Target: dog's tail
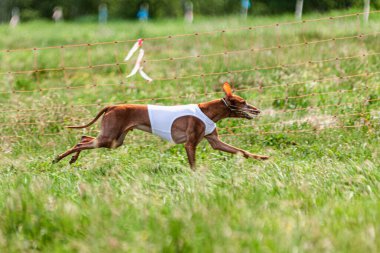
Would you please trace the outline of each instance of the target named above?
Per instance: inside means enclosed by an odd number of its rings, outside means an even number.
[[[103,115],[109,108],[110,107],[106,107],[102,109],[96,116],[92,121],[85,125],[81,126],[66,126],[67,128],[74,129],[79,129],[88,127],[97,121],[99,117]]]

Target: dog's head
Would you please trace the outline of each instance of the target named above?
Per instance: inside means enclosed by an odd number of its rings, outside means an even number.
[[[238,118],[242,118],[251,119],[260,113],[259,109],[247,103],[244,99],[239,96],[233,94],[232,91],[231,87],[227,82],[223,84],[223,89],[226,95],[222,100],[222,101],[230,111],[230,113],[229,117]]]

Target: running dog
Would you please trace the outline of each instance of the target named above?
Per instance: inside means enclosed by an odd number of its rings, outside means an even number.
[[[188,159],[191,169],[195,170],[195,161],[196,147],[204,137],[209,142],[213,149],[235,154],[241,154],[246,158],[252,158],[260,160],[266,160],[270,156],[256,155],[224,143],[219,139],[215,123],[225,118],[240,118],[253,119],[254,116],[259,114],[260,110],[253,106],[246,103],[244,99],[232,93],[231,87],[227,82],[222,86],[226,96],[224,98],[198,104],[171,106],[143,105],[129,104],[110,106],[103,108],[91,122],[83,126],[67,126],[76,129],[88,127],[97,121],[100,116],[104,115],[101,124],[101,131],[97,137],[82,136],[81,142],[61,155],[57,156],[53,162],[56,163],[67,156],[73,154],[70,163],[74,163],[78,159],[80,152],[87,149],[102,148],[116,148],[122,145],[126,135],[130,131],[137,129],[157,135],[164,139],[177,144],[184,144]]]

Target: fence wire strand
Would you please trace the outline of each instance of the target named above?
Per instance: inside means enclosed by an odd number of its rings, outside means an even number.
[[[179,90],[179,80],[200,78],[203,83],[203,91],[184,95],[176,95],[126,100],[112,103],[114,104],[131,103],[142,103],[165,100],[180,101],[184,99],[215,96],[224,93],[219,91],[211,91],[207,89],[206,77],[229,75],[228,79],[234,79],[233,74],[240,74],[250,72],[257,73],[261,71],[278,69],[282,70],[299,67],[307,68],[313,65],[328,63],[335,63],[338,71],[342,62],[356,60],[365,60],[365,72],[344,74],[304,81],[277,83],[269,85],[254,85],[247,84],[248,88],[236,88],[235,92],[257,91],[261,93],[272,88],[284,88],[284,97],[263,98],[258,94],[259,105],[276,102],[283,103],[283,109],[277,109],[274,113],[266,114],[264,110],[263,116],[279,116],[286,113],[309,112],[335,107],[361,106],[360,112],[353,112],[337,114],[321,114],[337,119],[353,117],[359,117],[365,124],[345,125],[342,120],[339,125],[308,129],[284,129],[272,131],[263,131],[257,128],[272,126],[284,127],[296,124],[311,123],[307,117],[278,122],[260,123],[255,126],[255,134],[296,133],[314,132],[326,129],[371,127],[379,124],[371,122],[370,113],[366,111],[366,104],[379,102],[379,98],[370,98],[369,91],[375,91],[379,88],[378,84],[370,85],[364,81],[364,87],[353,86],[349,89],[339,87],[340,82],[355,78],[361,78],[366,81],[370,78],[378,75],[380,71],[369,71],[369,58],[379,56],[380,52],[368,52],[363,39],[373,36],[378,36],[380,32],[363,33],[360,27],[360,17],[364,12],[344,15],[270,24],[182,34],[142,38],[145,41],[165,40],[171,49],[173,39],[180,38],[194,37],[197,50],[196,54],[172,57],[146,59],[142,63],[161,64],[168,62],[176,64],[174,77],[163,77],[155,78],[156,81],[164,82],[175,81]],[[118,45],[134,43],[135,39],[126,40],[72,44],[42,47],[7,49],[0,49],[0,53],[5,53],[5,58],[10,59],[13,52],[31,52],[33,57],[31,69],[21,70],[12,70],[11,66],[0,74],[6,77],[9,89],[0,91],[0,95],[25,94],[38,93],[41,97],[47,92],[55,92],[61,90],[69,92],[91,88],[116,87],[127,88],[122,66],[129,64],[118,60]],[[285,26],[300,24],[303,31],[306,24],[343,19],[349,17],[357,17],[357,31],[355,35],[335,37],[309,41],[303,36],[303,41],[290,44],[281,44],[280,29]],[[355,39],[359,41],[365,53],[347,56],[335,56],[327,59],[313,60],[291,63],[283,62],[277,50],[284,50],[296,48],[304,49],[312,45],[328,43],[333,42],[336,48],[338,41],[346,41]],[[47,120],[43,122],[23,121],[22,119],[25,115],[37,112],[41,112],[40,116],[50,114],[45,108],[21,108],[15,109],[7,103],[2,103],[0,113],[14,116],[15,121],[8,119],[4,122],[0,122],[0,129],[4,130],[9,126],[17,133],[17,126],[34,126],[42,131],[38,136],[56,136],[62,133],[48,133],[44,126],[52,124],[63,124],[69,121],[88,121],[93,118],[72,117],[68,119],[56,120]],[[275,28],[275,45],[268,47],[255,47],[253,40],[246,49],[231,50],[226,37],[228,33],[242,31],[252,32],[259,29],[270,29]],[[232,69],[229,56],[243,56],[247,54],[256,54],[266,51],[273,51],[276,55],[276,65],[260,66],[252,61],[251,68],[239,69]],[[357,96],[354,102],[327,104],[288,109],[289,103],[294,100],[332,96],[341,97],[345,94],[350,94],[356,92],[364,96]],[[291,95],[290,88],[311,83],[320,84],[325,82],[337,82],[334,87],[339,89],[331,91],[313,92]],[[87,65],[79,66],[67,66],[65,59],[68,48],[85,48],[87,52]],[[114,45],[113,62],[109,63],[95,64],[93,54],[93,47],[102,45]],[[201,54],[202,46],[200,37],[209,35],[220,36],[223,43],[223,50],[215,52]],[[44,50],[55,50],[59,50],[59,66],[55,68],[39,68],[39,54]],[[102,83],[97,80],[97,71],[102,68],[110,68],[115,68],[117,75],[120,80],[116,83]],[[203,67],[204,60],[211,57],[223,57],[225,71],[206,72]],[[43,87],[42,83],[43,73],[62,72],[62,78],[64,85],[52,87]],[[106,106],[111,104],[104,102],[72,104],[52,106],[47,109],[64,110],[76,110],[80,108],[86,108]],[[193,59],[199,73],[179,76],[176,62]],[[35,84],[34,88],[25,90],[17,89],[12,80],[18,75],[32,75]],[[71,84],[69,74],[73,71],[88,71],[91,81],[84,84],[75,85]],[[251,135],[247,133],[234,133],[233,130],[245,129],[254,126],[250,125],[241,125],[237,126],[228,126],[218,129],[229,133],[220,136]],[[25,137],[21,135],[0,135],[0,139],[17,139]],[[135,81],[127,83],[136,84],[145,84],[146,82]],[[369,13],[380,13],[380,11],[372,11]]]

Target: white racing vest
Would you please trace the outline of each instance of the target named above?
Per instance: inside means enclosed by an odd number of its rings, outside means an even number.
[[[216,127],[216,124],[204,114],[196,104],[189,104],[191,105],[166,106],[148,105],[148,112],[151,125],[152,133],[159,136],[167,141],[174,142],[172,138],[171,131],[172,125],[175,120],[181,117],[186,116],[193,116],[201,120],[205,125],[205,135],[212,133]]]

